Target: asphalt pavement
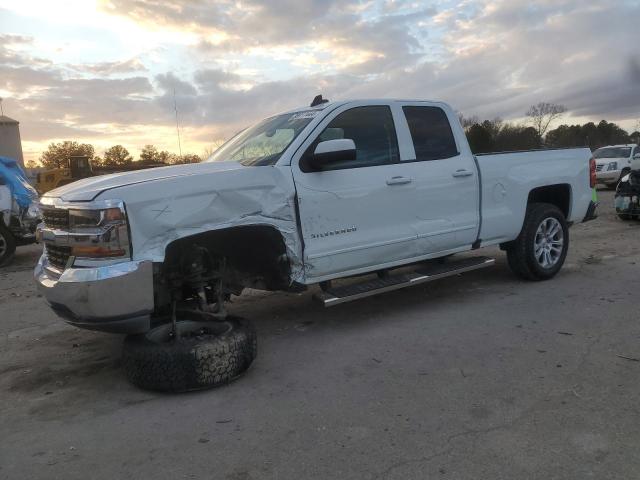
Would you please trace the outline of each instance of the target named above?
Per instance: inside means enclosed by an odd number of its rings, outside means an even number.
[[[614,215],[612,191],[599,191],[602,204],[598,220],[572,227],[570,252],[563,271],[552,281],[533,283],[517,280],[508,269],[503,252],[491,248],[482,254],[497,256],[495,267],[326,309],[311,302],[311,292],[292,294],[252,292],[235,300],[229,310],[255,320],[259,336],[259,356],[246,375],[228,386],[197,393],[174,395],[146,392],[127,384],[120,367],[121,336],[84,331],[66,325],[54,315],[35,291],[31,272],[42,247],[20,247],[13,265],[0,270],[0,478],[5,479],[338,479],[640,479],[640,321],[640,221],[622,222]]]

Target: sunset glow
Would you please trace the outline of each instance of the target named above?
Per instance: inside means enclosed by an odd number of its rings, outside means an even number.
[[[20,121],[25,160],[38,158],[49,142],[73,140],[94,144],[97,155],[113,144],[123,144],[136,157],[142,146],[149,143],[176,153],[178,149],[174,105],[174,90],[183,151],[199,154],[246,125],[271,114],[308,103],[318,92],[331,99],[374,97],[409,97],[445,100],[464,114],[520,120],[529,105],[542,101],[563,103],[569,110],[568,122],[608,119],[632,131],[640,117],[640,81],[635,74],[640,63],[637,45],[640,5],[634,1],[529,0],[351,1],[290,0],[263,2],[253,1],[71,0],[56,2],[32,0],[0,0],[0,94],[5,114]]]

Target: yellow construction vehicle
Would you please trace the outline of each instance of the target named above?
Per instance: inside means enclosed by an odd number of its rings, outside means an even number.
[[[89,177],[94,175],[91,164],[88,156],[70,156],[67,160],[66,165],[61,167],[44,171],[37,174],[36,181],[36,191],[41,195],[55,188],[62,186],[80,179]]]

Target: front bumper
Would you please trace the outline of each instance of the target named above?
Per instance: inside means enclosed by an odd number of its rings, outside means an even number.
[[[154,308],[153,285],[153,266],[151,261],[133,261],[92,268],[69,268],[61,272],[50,266],[43,254],[35,268],[34,275],[39,290],[56,313],[70,324],[82,328],[114,333],[143,333],[150,329],[150,316]]]
[[[599,183],[603,183],[608,184],[617,183],[618,179],[620,178],[621,172],[620,170],[614,170],[610,171],[602,171],[596,172],[596,178]]]

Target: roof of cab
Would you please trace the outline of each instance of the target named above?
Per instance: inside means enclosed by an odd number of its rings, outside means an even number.
[[[387,103],[398,102],[421,102],[444,105],[445,102],[426,99],[412,99],[390,98],[358,98],[356,99],[351,99],[336,101],[330,101],[317,105],[313,107],[309,106],[304,106],[295,108],[281,113],[284,114],[314,110],[321,111],[328,107],[345,105],[345,104],[357,102],[368,102],[372,103],[383,102]]]

